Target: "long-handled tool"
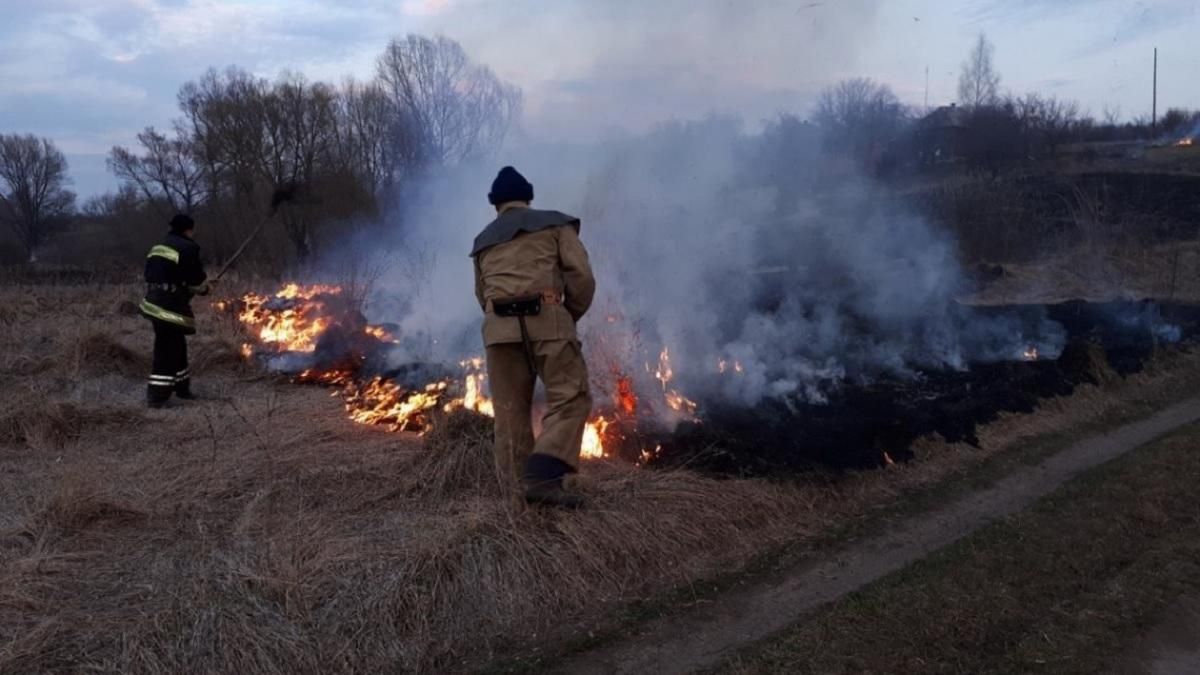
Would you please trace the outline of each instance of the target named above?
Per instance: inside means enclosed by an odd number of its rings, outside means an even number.
[[[245,251],[249,245],[254,241],[276,213],[280,205],[293,200],[297,191],[297,185],[289,184],[275,190],[272,197],[269,211],[259,222],[249,235],[223,265],[212,279],[214,281],[220,279],[231,267]]]

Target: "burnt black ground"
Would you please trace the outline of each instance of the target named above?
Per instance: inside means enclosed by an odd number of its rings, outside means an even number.
[[[670,434],[644,436],[636,441],[642,447],[662,446],[650,465],[662,467],[684,466],[708,473],[736,476],[777,475],[814,469],[862,469],[911,458],[913,441],[935,433],[950,442],[977,443],[976,429],[1005,413],[1029,413],[1046,398],[1069,395],[1080,383],[1096,383],[1102,372],[1122,376],[1140,371],[1155,354],[1191,343],[1200,335],[1200,306],[1149,302],[1090,303],[1075,301],[1052,305],[1018,305],[971,308],[984,317],[1003,315],[1024,319],[1048,318],[1061,324],[1069,336],[1064,358],[972,364],[968,369],[922,372],[911,378],[886,377],[865,385],[845,385],[829,394],[829,402],[817,404],[797,400],[769,400],[754,408],[704,406],[699,422],[684,424]]]

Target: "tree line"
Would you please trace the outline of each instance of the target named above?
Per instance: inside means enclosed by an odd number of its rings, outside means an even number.
[[[182,86],[177,97],[179,115],[168,129],[144,128],[133,147],[113,147],[107,159],[108,168],[121,183],[118,191],[87,200],[79,209],[70,188],[67,161],[51,140],[27,135],[0,135],[0,219],[6,222],[28,261],[35,261],[49,234],[72,219],[92,223],[101,231],[157,230],[173,212],[192,213],[206,224],[206,244],[217,258],[229,253],[252,226],[267,216],[272,193],[285,187],[298,195],[270,216],[280,224],[262,259],[280,271],[292,263],[309,261],[324,244],[366,223],[390,220],[402,204],[406,188],[433,169],[494,152],[521,111],[521,92],[469,57],[459,43],[448,38],[410,35],[392,40],[377,60],[372,80],[323,83],[289,71],[270,81],[237,67],[209,71]],[[1151,131],[1149,119],[1120,122],[1117,111],[1106,110],[1101,121],[1081,111],[1075,102],[1037,94],[1003,94],[991,43],[981,33],[961,68],[956,105],[922,112],[903,105],[889,86],[864,77],[835,83],[820,94],[809,121],[788,113],[767,124],[762,134],[763,167],[786,167],[793,178],[804,173],[812,152],[849,157],[878,174],[906,165],[914,170],[945,159],[994,173],[1010,162],[1055,156],[1066,143],[1146,139]],[[1169,109],[1156,129],[1161,134],[1181,133],[1200,124],[1200,113]]]
[[[1157,122],[1145,115],[1122,123],[1119,110],[1106,108],[1099,119],[1081,109],[1077,102],[1034,92],[1021,95],[1001,91],[1001,77],[994,66],[994,45],[981,33],[960,68],[957,103],[928,112],[904,106],[889,86],[867,78],[855,78],[840,82],[822,91],[812,118],[827,147],[839,148],[855,156],[869,168],[884,169],[909,160],[917,168],[941,160],[958,160],[967,168],[998,172],[1003,166],[1023,161],[1056,157],[1065,144],[1164,139],[1200,131],[1200,111],[1170,109]]]
[[[407,185],[429,170],[495,151],[521,110],[521,92],[469,58],[460,44],[447,38],[412,35],[392,40],[377,60],[375,78],[365,82],[350,79],[337,85],[309,80],[299,73],[287,72],[270,81],[239,68],[213,69],[178,90],[179,116],[168,129],[144,128],[133,147],[113,147],[106,164],[121,186],[118,191],[93,198],[80,208],[77,217],[110,221],[114,227],[126,227],[135,220],[160,225],[175,212],[193,213],[214,231],[208,238],[218,256],[237,244],[238,237],[269,213],[273,193],[285,188],[298,196],[272,214],[291,248],[288,256],[301,263],[311,258],[321,244],[357,222],[377,219],[394,208]],[[75,212],[65,158],[50,140],[24,136],[0,136],[0,190],[4,195],[1,216],[12,225],[29,260],[33,260],[55,222]]]

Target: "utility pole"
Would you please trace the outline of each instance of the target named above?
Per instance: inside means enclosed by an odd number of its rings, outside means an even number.
[[[928,97],[929,89],[929,69],[928,64],[925,68],[925,82],[924,105],[924,113],[928,115],[929,109],[929,101]]]
[[[1154,47],[1153,79],[1152,110],[1152,130],[1151,139],[1154,140],[1157,136],[1156,128],[1157,126],[1157,47]]]

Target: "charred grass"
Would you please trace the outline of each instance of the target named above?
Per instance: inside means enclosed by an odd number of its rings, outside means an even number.
[[[990,458],[1021,456],[1013,448],[1047,448],[1063,427],[1100,427],[1152,411],[1158,403],[1195,390],[1200,374],[1197,356],[1177,355],[1109,388],[1082,387],[1072,399],[1049,401],[1033,415],[1006,416],[981,431],[979,449],[924,440],[915,462],[889,470],[788,482],[710,479],[685,471],[646,471],[604,462],[589,464],[577,484],[592,506],[579,514],[528,510],[507,497],[491,470],[487,421],[468,415],[453,415],[425,440],[352,425],[323,390],[286,384],[258,375],[236,359],[238,339],[231,325],[200,309],[200,322],[211,330],[192,342],[197,385],[220,396],[158,412],[141,408],[150,330],[141,319],[120,311],[133,287],[8,286],[0,290],[0,372],[7,381],[0,407],[0,672],[370,672],[475,670],[501,657],[512,667],[535,667],[567,646],[612,637],[641,619],[696,601],[744,572],[772,564],[783,550],[802,556],[822,541],[863,531],[873,517],[899,514],[912,495],[961,482]]]
[[[1194,425],[1080,477],[1030,509],[987,528],[840,601],[778,637],[745,650],[719,670],[726,673],[803,672],[823,673],[862,672],[915,673],[944,672],[1001,673],[1023,672],[1099,673],[1118,661],[1118,655],[1159,620],[1180,597],[1200,593],[1200,525],[1193,487],[1200,478],[1200,454],[1195,453],[1200,427]]]

